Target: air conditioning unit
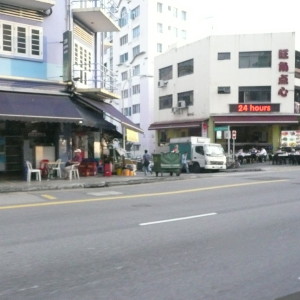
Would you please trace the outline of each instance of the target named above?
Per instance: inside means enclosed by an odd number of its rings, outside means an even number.
[[[168,81],[160,80],[158,82],[158,87],[163,88],[161,87],[166,87],[168,83]]]
[[[186,108],[186,101],[184,100],[179,100],[178,103],[178,107],[181,108]]]

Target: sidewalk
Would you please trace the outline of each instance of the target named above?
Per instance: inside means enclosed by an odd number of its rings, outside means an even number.
[[[183,173],[179,176],[171,176],[167,173],[165,173],[161,176],[156,177],[155,174],[145,176],[143,172],[137,172],[137,176],[120,176],[114,175],[105,177],[101,174],[94,176],[82,177],[78,180],[71,180],[59,179],[36,181],[34,180],[28,183],[24,180],[16,180],[4,179],[0,180],[0,193],[19,192],[50,190],[75,189],[78,188],[96,188],[120,185],[129,185],[154,182],[159,181],[182,180],[189,178],[203,177],[212,173],[197,173],[199,174],[191,173],[189,174]],[[251,171],[255,172],[281,169],[287,167],[295,168],[300,170],[300,165],[293,166],[291,165],[273,165],[268,162],[262,163],[244,164],[235,169],[228,169],[220,172],[224,173],[229,172],[247,172]]]

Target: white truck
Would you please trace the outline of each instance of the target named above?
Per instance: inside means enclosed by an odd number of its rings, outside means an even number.
[[[187,157],[191,171],[198,174],[202,170],[219,170],[226,169],[226,156],[222,145],[215,143],[211,143],[209,138],[200,137],[194,136],[189,137],[171,138],[169,146],[171,152],[176,146],[181,154],[187,152]]]

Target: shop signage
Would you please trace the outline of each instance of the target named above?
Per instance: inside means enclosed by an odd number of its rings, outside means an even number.
[[[230,107],[230,112],[241,113],[260,113],[279,112],[280,110],[280,104],[230,104],[229,109]]]
[[[215,131],[228,131],[228,126],[223,126],[219,127],[215,127],[214,130]]]
[[[286,97],[288,93],[288,90],[284,87],[289,84],[288,80],[288,76],[289,66],[287,61],[289,57],[289,50],[287,49],[280,49],[278,53],[278,58],[280,59],[278,67],[278,71],[281,73],[278,79],[279,90],[278,91],[278,95],[282,97]]]
[[[72,80],[71,69],[72,71],[72,33],[71,31],[67,31],[63,33],[63,81],[67,82]]]

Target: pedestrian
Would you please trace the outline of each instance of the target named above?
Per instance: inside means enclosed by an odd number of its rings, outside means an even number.
[[[185,152],[182,154],[181,161],[182,165],[182,169],[185,170],[186,173],[189,173],[189,167],[187,157],[187,152]]]
[[[151,157],[148,152],[148,150],[146,150],[144,151],[143,160],[143,170],[145,175],[149,174],[147,173],[150,172],[152,173],[150,167],[150,163]]]

